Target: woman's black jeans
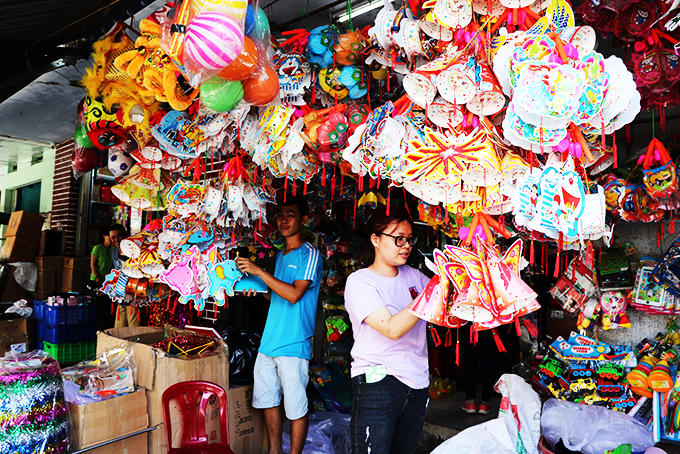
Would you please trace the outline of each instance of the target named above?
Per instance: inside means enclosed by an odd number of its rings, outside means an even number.
[[[429,401],[429,389],[412,389],[389,374],[379,382],[367,383],[363,374],[352,379],[353,389],[353,402],[350,428],[351,454],[413,454],[416,449],[424,423],[424,419]]]

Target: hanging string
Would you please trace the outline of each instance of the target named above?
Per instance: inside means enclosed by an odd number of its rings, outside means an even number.
[[[348,30],[354,31],[354,28],[352,20],[352,7],[351,0],[346,0],[346,10],[348,18]]]

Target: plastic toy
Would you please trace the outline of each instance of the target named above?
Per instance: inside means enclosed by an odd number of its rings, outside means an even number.
[[[623,366],[618,365],[610,363],[607,363],[597,368],[597,375],[601,378],[605,379],[618,380],[622,377],[623,373]]]
[[[585,379],[579,379],[575,382],[570,383],[569,389],[575,393],[588,391],[597,389],[597,384],[590,378]]]
[[[550,377],[555,377],[563,374],[566,368],[565,364],[555,359],[550,358],[546,358],[543,363],[539,366],[539,370],[540,370],[544,373]]]

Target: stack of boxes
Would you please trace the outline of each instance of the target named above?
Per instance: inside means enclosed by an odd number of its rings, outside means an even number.
[[[89,296],[72,296],[67,298],[51,297],[46,301],[34,301],[34,317],[37,323],[37,336],[38,348],[47,351],[60,362],[76,362],[94,354],[96,349],[96,304],[90,304]]]
[[[5,242],[0,253],[0,259],[9,262],[33,262],[40,244],[41,233],[44,220],[42,216],[23,211],[18,211],[11,214],[10,220],[5,233]]]

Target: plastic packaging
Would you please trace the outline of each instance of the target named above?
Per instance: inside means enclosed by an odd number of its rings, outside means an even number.
[[[69,452],[70,419],[67,405],[64,399],[63,385],[58,362],[44,351],[34,351],[27,353],[9,353],[0,360],[0,431],[0,452],[5,453],[36,454],[59,453]]]
[[[214,327],[226,342],[228,346],[230,357],[229,371],[230,373],[230,383],[237,384],[248,384],[253,383],[253,372],[254,366],[261,340],[261,334],[255,331],[224,324],[224,322],[216,322]]]
[[[14,277],[19,284],[26,290],[30,291],[34,291],[37,283],[37,268],[35,263],[27,262],[18,262],[16,263],[11,263],[10,265],[15,267]]]
[[[544,404],[541,420],[541,426],[544,435],[549,444],[554,448],[557,442],[561,439],[568,450],[579,451],[585,454],[600,454],[608,450],[614,449],[623,444],[630,443],[633,447],[633,452],[642,452],[655,444],[651,432],[642,424],[630,416],[598,406],[588,406],[556,399],[550,399]]]
[[[309,428],[304,448],[301,454],[350,454],[349,435],[350,416],[331,412],[315,412],[309,414]],[[290,452],[290,439],[289,430],[283,432],[282,442],[283,452]]]
[[[13,305],[6,310],[4,314],[16,314],[22,318],[29,318],[33,312],[33,308],[29,307],[27,301],[23,299],[13,303]]]
[[[136,366],[131,345],[127,343],[122,346],[111,347],[103,351],[93,360],[83,361],[71,367],[62,370],[63,379],[78,385],[79,389],[74,396],[71,392],[67,393],[67,400],[72,403],[81,404],[90,403],[90,399],[80,399],[79,396],[101,400],[114,397],[134,391],[134,376],[136,372]]]
[[[538,444],[540,436],[540,400],[536,392],[521,377],[511,374],[503,374],[495,386],[496,391],[502,394],[498,418],[469,428],[447,440],[435,449],[431,454],[451,454],[463,452],[467,454],[485,454],[489,453],[506,454],[538,454]]]

